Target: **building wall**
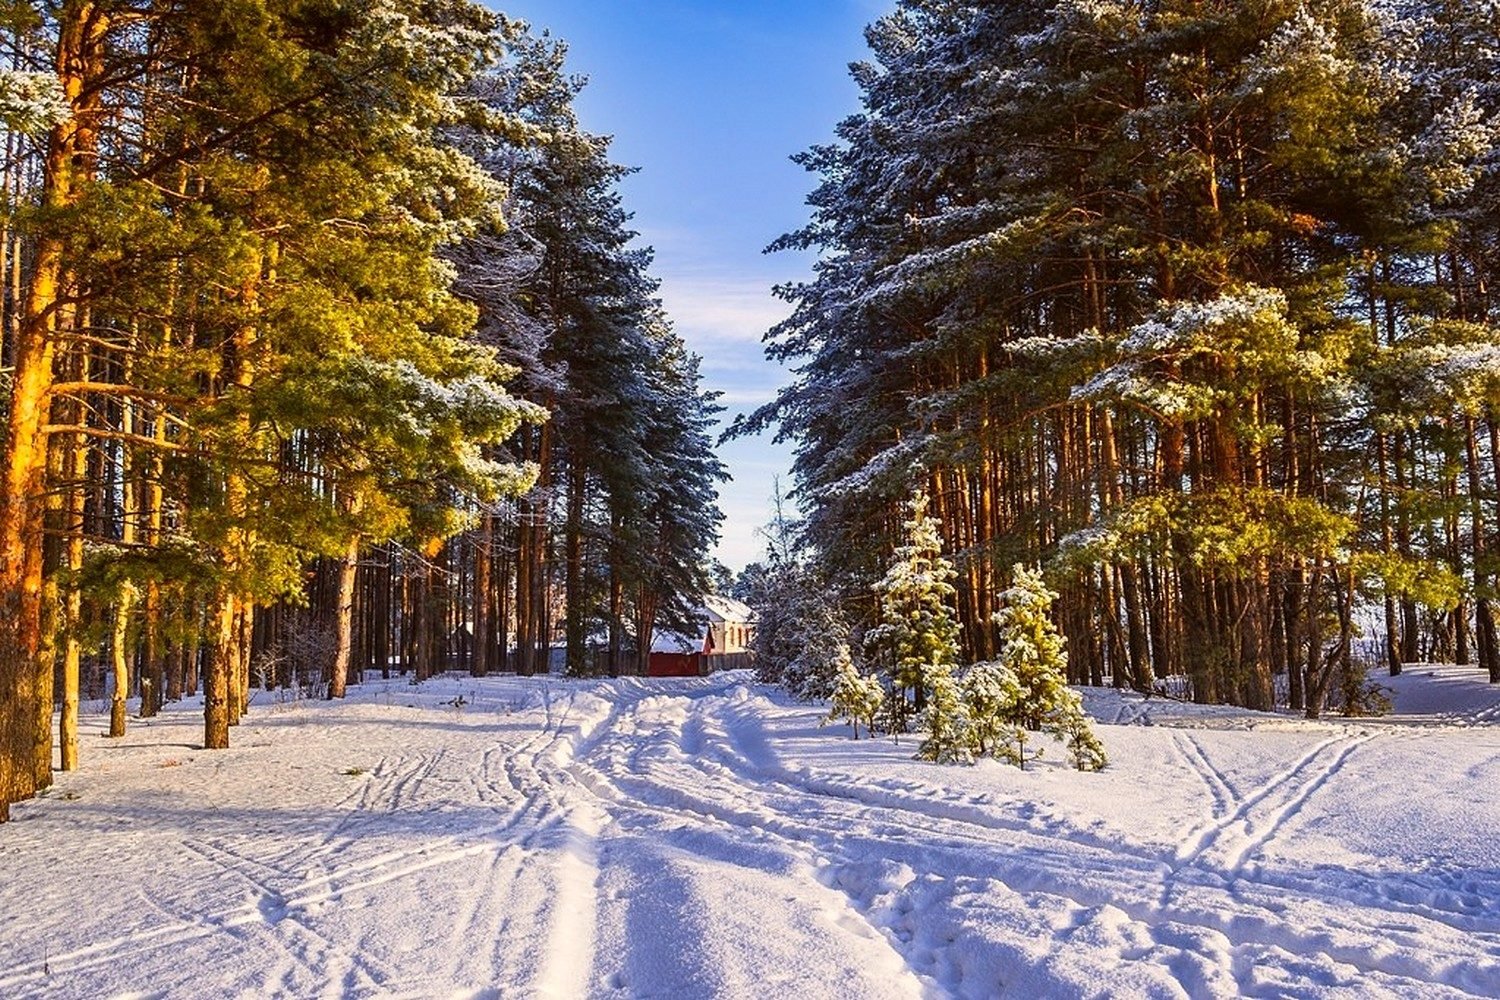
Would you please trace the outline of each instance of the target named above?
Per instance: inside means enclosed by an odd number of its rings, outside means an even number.
[[[715,622],[710,627],[714,642],[714,651],[716,655],[748,652],[753,635],[753,625],[737,622]]]

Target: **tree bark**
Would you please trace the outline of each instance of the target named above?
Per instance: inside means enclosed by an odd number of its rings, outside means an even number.
[[[335,653],[328,686],[328,699],[340,699],[345,697],[352,655],[355,589],[361,545],[359,535],[354,535],[349,540],[344,554],[340,560],[338,573],[335,633]]]
[[[43,231],[35,241],[31,278],[18,328],[14,331],[9,409],[7,413],[5,464],[0,481],[0,619],[8,624],[0,632],[0,822],[9,819],[9,805],[36,793],[36,749],[44,734],[37,733],[43,575],[42,543],[48,458],[43,428],[53,383],[59,312],[66,282],[63,242]],[[110,27],[110,17],[94,2],[71,0],[60,9],[54,67],[72,114],[49,131],[41,202],[49,209],[67,208],[76,198],[79,180],[91,169],[99,94],[94,85],[103,71],[104,41]]]
[[[492,623],[493,595],[492,553],[494,545],[494,519],[492,514],[486,513],[483,518],[477,540],[474,556],[474,590],[472,602],[473,639],[470,666],[471,676],[484,677],[489,673],[490,655],[494,627]]]
[[[231,690],[233,679],[232,663],[238,639],[235,625],[237,600],[226,585],[221,588],[212,614],[214,630],[204,679],[205,731],[204,749],[223,749],[229,746],[229,730],[231,723]]]

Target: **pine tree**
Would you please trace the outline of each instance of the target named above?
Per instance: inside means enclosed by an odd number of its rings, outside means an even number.
[[[1328,672],[1348,660],[1358,591],[1389,584],[1392,662],[1417,653],[1419,597],[1371,571],[1378,564],[1428,579],[1455,572],[1472,580],[1459,607],[1438,606],[1450,647],[1462,644],[1472,611],[1481,648],[1487,630],[1493,445],[1485,440],[1495,414],[1427,412],[1410,427],[1381,427],[1364,401],[1365,364],[1439,314],[1478,323],[1492,314],[1494,132],[1493,5],[1322,0],[1305,3],[946,3],[905,0],[868,30],[871,60],[853,68],[863,107],[799,160],[816,176],[810,223],[773,246],[820,254],[813,279],[785,291],[795,311],[769,334],[769,356],[797,363],[796,376],[775,402],[738,422],[741,432],[775,425],[799,443],[795,468],[813,559],[840,594],[858,593],[885,572],[881,554],[901,541],[900,505],[915,483],[930,488],[956,575],[954,602],[965,660],[994,658],[993,617],[1009,561],[1049,562],[1059,582],[1058,627],[1070,639],[1070,679],[1150,688],[1158,674],[1187,674],[1194,698],[1268,708],[1284,673],[1293,705],[1314,712]],[[1360,488],[1371,455],[1378,456],[1378,489]]]
[[[1094,732],[1083,706],[1081,694],[1068,689],[1058,707],[1052,729],[1063,741],[1072,764],[1078,771],[1101,771],[1107,766],[1108,758],[1102,743]]]
[[[958,661],[958,630],[950,607],[955,591],[952,583],[955,573],[951,563],[943,557],[938,522],[928,514],[929,498],[920,492],[908,504],[904,543],[897,547],[884,577],[873,588],[879,604],[879,623],[866,634],[866,645],[887,670],[890,686],[890,711],[900,731],[905,730],[905,718],[911,710],[922,711],[934,677],[942,672],[951,682],[951,671]]]
[[[1015,742],[1014,727],[1020,704],[1025,694],[1014,672],[1003,664],[993,660],[970,665],[962,674],[960,680],[960,693],[968,712],[975,753],[980,756],[994,754],[1003,756],[1004,750]]]
[[[830,711],[824,722],[847,720],[852,725],[854,739],[859,739],[859,725],[864,723],[868,735],[873,736],[877,719],[880,715],[885,697],[884,687],[878,678],[861,673],[853,663],[849,646],[841,645],[835,657],[836,667],[836,679],[830,695]]]
[[[1024,768],[1027,761],[1037,756],[1028,753],[1029,732],[1047,732],[1066,740],[1074,764],[1082,770],[1098,770],[1105,764],[1104,752],[1093,736],[1082,710],[1080,697],[1067,686],[1067,656],[1065,642],[1048,614],[1058,595],[1047,587],[1040,572],[1018,564],[1013,570],[1013,585],[1002,594],[1003,606],[996,616],[1001,645],[999,664],[1013,678],[1018,695],[1006,716],[1012,727],[1002,737],[1001,755]]]
[[[919,717],[918,726],[924,736],[916,755],[918,759],[947,764],[972,764],[975,739],[969,710],[951,668],[946,665],[931,665],[926,672],[927,694],[926,703]]]
[[[785,499],[777,489],[774,499],[775,515],[763,532],[767,540],[767,563],[758,569],[755,585],[745,598],[756,613],[757,625],[751,644],[758,680],[783,686],[798,699],[818,699],[831,697],[840,677],[843,650],[852,640],[851,630],[825,581],[807,564],[799,542],[800,523],[787,514]]]
[[[113,729],[121,731],[133,682],[140,681],[142,715],[197,685],[197,663],[205,663],[205,745],[221,748],[248,705],[251,683],[296,683],[316,669],[334,696],[369,662],[386,666],[398,641],[406,663],[431,671],[463,632],[459,598],[473,593],[484,652],[507,656],[504,622],[519,620],[522,669],[534,669],[551,623],[555,547],[566,552],[569,639],[607,619],[617,668],[629,592],[643,622],[680,617],[705,580],[702,558],[718,525],[714,488],[722,473],[707,435],[717,407],[655,299],[649,252],[635,248],[615,183],[629,171],[608,161],[608,142],[580,131],[571,104],[580,84],[563,69],[563,46],[466,0],[425,3],[135,5],[73,1],[11,4],[0,15],[14,51],[37,56],[0,73],[0,120],[9,153],[0,208],[0,260],[13,293],[0,301],[7,413],[0,507],[0,599],[14,626],[0,637],[0,811],[50,780],[53,655],[61,660],[64,767],[77,766],[77,681],[86,623],[105,621],[117,681]],[[279,656],[296,627],[330,635],[329,656]],[[488,561],[471,557],[476,523]]]

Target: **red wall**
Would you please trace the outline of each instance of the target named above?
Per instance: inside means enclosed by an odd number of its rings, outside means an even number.
[[[648,675],[654,677],[696,677],[701,675],[700,659],[701,654],[694,653],[686,654],[653,652],[650,656]]]

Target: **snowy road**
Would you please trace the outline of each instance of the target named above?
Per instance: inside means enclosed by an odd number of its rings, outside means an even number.
[[[258,707],[236,733],[237,749],[212,755],[192,749],[198,722],[186,712],[139,724],[122,743],[89,737],[85,767],[0,830],[0,997],[586,997],[1500,996],[1500,726],[1500,697],[1466,674],[1407,679],[1421,717],[1345,727],[1092,695],[1096,715],[1136,723],[1100,727],[1115,765],[1097,776],[1046,765],[1025,773],[990,762],[956,770],[911,762],[911,746],[847,739],[847,730],[817,727],[818,711],[731,676],[695,681],[431,681],[419,690],[394,681],[337,708],[298,703]]]

